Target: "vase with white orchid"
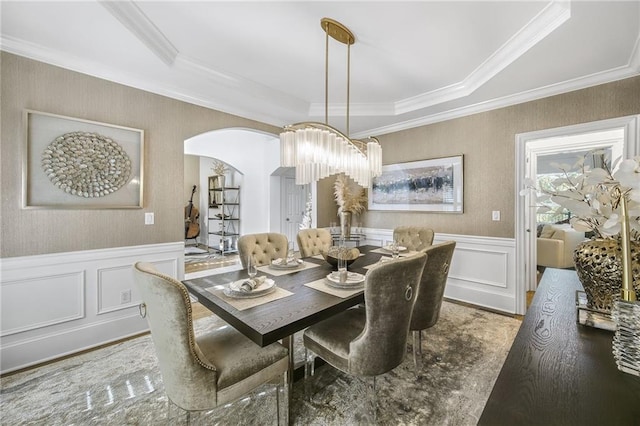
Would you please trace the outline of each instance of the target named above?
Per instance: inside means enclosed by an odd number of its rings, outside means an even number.
[[[558,205],[571,212],[570,222],[573,228],[582,232],[594,232],[598,238],[608,238],[618,236],[623,228],[622,201],[626,201],[628,213],[628,221],[631,233],[630,239],[640,240],[640,157],[620,161],[616,168],[608,166],[609,162],[604,151],[599,150],[590,152],[580,157],[574,165],[564,164],[556,165],[561,172],[559,176],[548,181],[540,180],[538,187],[538,213],[557,209]],[[603,165],[601,168],[591,168],[585,164],[587,157],[594,155],[599,156]]]
[[[635,298],[635,293],[640,290],[640,157],[619,161],[611,165],[604,151],[596,150],[579,157],[575,165],[555,164],[561,173],[556,177],[535,183],[530,182],[530,188],[537,193],[538,213],[556,209],[560,206],[571,213],[570,225],[579,232],[592,232],[595,237],[578,245],[573,254],[577,273],[586,293],[589,307],[610,312],[614,302],[621,297],[626,300]],[[603,167],[591,167],[586,164],[588,158],[596,158]]]
[[[604,151],[588,152],[572,167],[568,165],[558,165],[563,175],[538,188],[544,195],[538,198],[546,209],[553,207],[548,204],[554,203],[563,207],[574,215],[570,221],[573,228],[580,231],[593,231],[597,237],[592,241],[580,244],[574,255],[577,273],[586,293],[589,306],[609,313],[615,324],[612,352],[619,370],[640,377],[640,304],[635,300],[640,289],[640,157],[622,160],[611,168]],[[594,154],[600,157],[602,168],[590,168],[585,165],[586,157]]]

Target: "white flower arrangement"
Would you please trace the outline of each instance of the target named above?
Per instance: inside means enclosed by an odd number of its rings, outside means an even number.
[[[579,158],[575,165],[563,164],[555,164],[563,175],[547,182],[540,182],[539,186],[534,182],[528,182],[528,186],[539,194],[537,198],[539,205],[538,214],[557,208],[554,203],[570,211],[572,216],[570,222],[572,227],[581,232],[593,231],[598,238],[616,237],[621,231],[623,218],[621,204],[622,199],[626,199],[631,239],[640,240],[640,157],[624,160],[610,169],[607,165],[607,159],[604,151],[599,150],[590,152]],[[585,164],[585,159],[591,155],[599,155],[602,160],[603,168],[591,168]]]

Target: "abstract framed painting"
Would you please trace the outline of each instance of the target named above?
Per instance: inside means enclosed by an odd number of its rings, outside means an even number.
[[[383,166],[381,175],[373,179],[369,187],[368,206],[369,210],[410,211],[456,213],[463,213],[463,202],[464,198],[463,189],[463,155],[387,165]]]
[[[24,131],[25,137],[22,178],[23,186],[22,194],[23,208],[62,209],[126,209],[143,208],[144,130],[137,129],[29,110],[24,111]]]

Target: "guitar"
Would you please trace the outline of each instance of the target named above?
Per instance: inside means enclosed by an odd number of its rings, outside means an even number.
[[[199,213],[198,209],[193,204],[193,197],[196,190],[196,185],[194,185],[192,191],[191,197],[188,204],[185,208],[185,239],[192,239],[198,237],[200,232],[199,223],[198,221],[199,217]]]

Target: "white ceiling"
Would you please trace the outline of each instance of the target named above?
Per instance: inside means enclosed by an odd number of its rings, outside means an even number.
[[[589,1],[557,2],[535,1],[462,1],[434,2],[359,1],[351,2],[323,1],[235,1],[39,2],[1,1],[1,50],[160,94],[279,126],[302,121],[324,121],[325,37],[319,19],[329,16],[348,27],[357,39],[351,50],[350,134],[356,137],[378,135],[607,82],[640,74],[640,2]],[[329,50],[329,123],[345,132],[346,72],[346,46],[331,39]]]

